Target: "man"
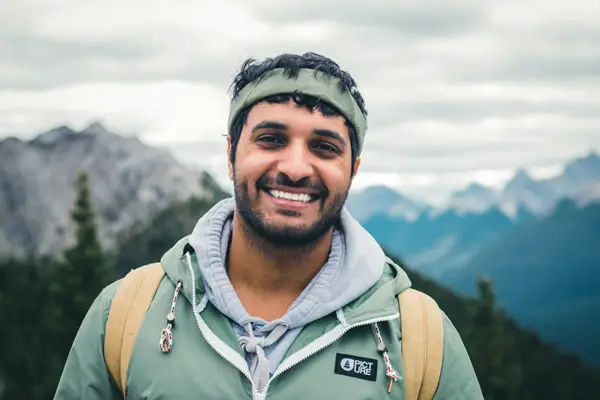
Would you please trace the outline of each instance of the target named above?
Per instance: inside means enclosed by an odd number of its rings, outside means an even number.
[[[206,399],[329,399],[404,398],[400,322],[396,295],[410,287],[408,276],[388,259],[373,238],[353,219],[344,206],[353,179],[359,168],[367,125],[365,104],[352,77],[330,59],[313,53],[298,55],[285,54],[262,62],[246,61],[233,82],[227,146],[230,179],[234,182],[235,197],[220,202],[199,220],[191,235],[180,240],[160,259],[165,273],[138,333],[126,374],[126,392],[129,399],[189,398]],[[85,317],[66,363],[56,396],[60,399],[115,399],[121,397],[106,367],[103,350],[108,315],[119,281],[102,291]],[[444,314],[443,361],[436,399],[482,399],[482,395],[468,355],[456,330]],[[171,317],[165,329],[167,312]]]

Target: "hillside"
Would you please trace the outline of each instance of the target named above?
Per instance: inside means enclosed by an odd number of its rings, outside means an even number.
[[[219,187],[207,173],[189,170],[166,151],[147,146],[135,137],[127,137],[108,131],[102,124],[95,123],[78,133],[67,126],[58,127],[27,141],[11,137],[0,141],[0,219],[0,258],[9,256],[18,257],[51,255],[72,243],[73,234],[69,219],[69,209],[75,197],[74,184],[80,171],[88,171],[92,185],[91,189],[97,210],[102,244],[108,248],[113,248],[119,241],[120,235],[133,227],[140,221],[144,221],[174,202],[183,201],[193,196],[210,200]]]
[[[494,310],[490,324],[484,324],[478,320],[485,312],[487,303],[480,300],[462,298],[442,286],[410,269],[406,268],[415,288],[422,290],[436,299],[460,331],[471,354],[481,380],[488,393],[496,393],[498,398],[515,398],[526,399],[551,398],[558,393],[565,393],[560,399],[576,399],[591,398],[585,395],[600,390],[600,374],[586,368],[574,357],[562,354],[555,348],[542,342],[536,334],[522,330],[510,319]],[[124,272],[136,266],[156,261],[176,240],[190,233],[197,219],[206,211],[209,204],[202,201],[191,201],[166,210],[149,223],[146,230],[140,232],[124,244],[118,258],[119,269]],[[501,349],[501,365],[494,367],[492,359],[494,355],[487,345]],[[499,387],[495,386],[493,376],[499,374],[507,383]],[[489,331],[492,326],[496,335],[501,336],[500,343],[493,344]],[[561,380],[556,380],[557,373]]]
[[[121,275],[138,266],[157,261],[175,242],[185,235],[191,233],[199,218],[213,206],[216,201],[225,198],[226,193],[219,193],[214,201],[192,198],[187,201],[176,204],[159,213],[139,228],[123,241],[116,254],[115,262]]]
[[[403,218],[393,218],[385,214],[379,214],[372,217],[363,222],[363,226],[384,246],[395,254],[399,254],[414,268],[431,277],[439,277],[444,271],[459,267],[471,258],[479,248],[515,225],[517,221],[511,219],[497,209],[491,209],[481,214],[466,213],[450,210],[438,215],[423,213],[415,221],[408,221]]]
[[[600,382],[600,369],[589,367],[581,362],[579,358],[541,339],[538,334],[519,325],[500,308],[495,307],[495,295],[492,287],[481,284],[476,298],[466,298],[404,266],[415,288],[432,296],[453,322],[464,341],[483,389],[485,398],[510,399],[590,399],[595,398]],[[560,380],[554,379],[560,375]]]
[[[600,202],[581,208],[570,201],[563,201],[553,214],[541,220],[533,220],[516,226],[482,248],[463,268],[443,273],[440,278],[447,285],[466,294],[473,294],[475,290],[474,282],[479,274],[488,277],[494,284],[500,305],[519,322],[535,329],[544,337],[558,344],[563,348],[575,351],[589,362],[600,366],[600,318],[596,318],[600,310]]]

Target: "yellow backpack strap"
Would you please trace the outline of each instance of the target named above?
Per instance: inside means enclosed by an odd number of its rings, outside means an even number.
[[[406,400],[431,400],[436,392],[442,365],[443,347],[443,329],[442,314],[436,302],[429,296],[419,291],[410,288],[400,293],[398,297],[401,315],[402,333],[402,348],[406,396]]]
[[[122,280],[112,301],[105,332],[104,355],[107,367],[115,383],[125,398],[127,373],[130,358],[137,334],[158,286],[165,273],[161,263],[153,263],[130,271]]]

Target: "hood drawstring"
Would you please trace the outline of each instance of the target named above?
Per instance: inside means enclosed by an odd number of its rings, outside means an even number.
[[[376,335],[377,341],[377,350],[383,354],[384,361],[386,366],[386,376],[390,377],[390,382],[388,388],[388,393],[390,393],[392,388],[392,384],[399,379],[398,373],[393,367],[390,360],[388,352],[379,328],[377,323],[374,323],[373,326]]]
[[[178,296],[182,287],[182,281],[178,281],[175,290],[171,308],[167,316],[167,327],[161,330],[161,337],[159,343],[159,347],[162,352],[167,353],[172,349],[173,343],[173,336],[171,331],[175,324],[175,308]]]
[[[250,322],[245,326],[248,336],[242,336],[239,338],[239,342],[243,350],[244,350],[248,353],[256,353],[251,366],[251,372],[253,376],[253,380],[257,385],[259,391],[262,391],[269,379],[269,361],[265,355],[264,348],[272,345],[280,339],[285,334],[288,329],[287,325],[278,325],[265,337],[255,337],[252,325]]]

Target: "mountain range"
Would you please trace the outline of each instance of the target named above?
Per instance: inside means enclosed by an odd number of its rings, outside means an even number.
[[[104,246],[112,249],[121,236],[152,214],[159,212],[174,202],[182,202],[192,197],[209,198],[224,190],[209,173],[189,168],[176,159],[169,151],[145,145],[137,137],[126,137],[109,131],[100,123],[94,123],[78,132],[66,126],[58,126],[29,140],[8,137],[0,142],[0,218],[0,257],[13,256],[20,257],[49,255],[65,247],[73,239],[69,226],[69,206],[74,197],[74,184],[79,172],[88,171],[93,185],[91,189],[99,214],[100,237]],[[586,156],[575,160],[566,165],[561,175],[548,180],[533,180],[523,169],[501,190],[496,191],[475,183],[453,194],[442,207],[434,207],[420,200],[411,198],[385,186],[374,186],[349,196],[348,207],[359,221],[371,224],[379,218],[384,226],[400,220],[415,222],[419,227],[434,220],[446,221],[467,214],[481,214],[483,218],[497,218],[501,224],[507,224],[495,210],[499,210],[513,222],[532,215],[540,215],[551,211],[553,205],[563,197],[574,198],[582,205],[600,199],[600,157],[595,151]],[[427,242],[445,257],[444,249],[463,239],[447,237],[438,237]],[[436,256],[417,250],[415,254],[417,264]]]
[[[515,220],[508,217],[497,208],[493,208],[480,214],[469,213],[462,214],[455,210],[450,210],[438,215],[424,213],[414,220],[408,220],[403,217],[391,217],[384,213],[376,214],[361,223],[370,232],[379,243],[395,254],[400,254],[408,264],[428,276],[438,278],[442,272],[458,268],[473,257],[481,247],[518,224],[519,220]],[[530,214],[520,218],[524,219],[534,217]]]
[[[591,151],[586,155],[576,158],[565,164],[560,174],[554,177],[545,179],[535,179],[524,169],[517,170],[512,178],[501,189],[495,189],[476,183],[471,183],[466,187],[453,193],[439,205],[434,206],[422,200],[410,197],[386,186],[370,186],[358,192],[353,192],[348,201],[349,209],[361,222],[376,214],[382,213],[395,218],[400,217],[407,220],[414,220],[423,212],[434,216],[453,210],[461,214],[468,213],[480,214],[492,209],[496,208],[511,218],[518,218],[520,213],[542,215],[551,212],[553,207],[561,200],[567,198],[576,200],[579,204],[584,205],[600,199],[600,155],[595,151]]]
[[[100,123],[94,123],[78,132],[66,126],[59,126],[26,141],[13,137],[0,141],[0,220],[0,257],[48,256],[66,247],[74,239],[70,221],[70,208],[75,197],[75,182],[80,172],[87,172],[92,183],[91,192],[98,212],[100,237],[103,245],[109,248],[114,248],[121,236],[135,228],[137,224],[174,203],[184,201],[192,197],[209,200],[220,188],[208,173],[188,169],[166,151],[145,145],[137,137],[126,137],[110,132]]]
[[[496,207],[479,214],[461,214],[453,209],[435,217],[425,214],[412,221],[379,214],[368,219],[362,224],[389,253],[398,255],[411,267],[456,292],[468,296],[474,295],[478,278],[485,277],[491,281],[495,289],[499,305],[522,326],[533,329],[547,339],[561,347],[575,352],[588,362],[600,366],[600,319],[595,317],[600,310],[600,202],[582,205],[571,199],[564,199],[556,205],[552,213],[542,216],[522,213],[518,219],[509,218]]]
[[[426,276],[444,284],[455,292],[469,296],[474,295],[478,278],[487,277],[495,288],[499,305],[522,326],[533,329],[547,339],[563,348],[573,351],[590,363],[600,366],[600,346],[596,338],[600,336],[600,320],[595,317],[600,310],[600,158],[595,152],[567,163],[561,174],[551,179],[536,181],[521,170],[498,192],[475,184],[451,196],[446,208],[435,209],[388,188],[372,187],[358,194],[349,204],[352,212],[360,218],[363,225],[386,250],[401,257],[410,266]]]
[[[526,221],[542,219],[552,214],[562,200],[572,200],[579,208],[600,201],[600,156],[593,151],[586,156],[577,158],[567,163],[560,175],[549,179],[535,181],[523,170],[517,171],[514,177],[501,190],[494,190],[475,183],[451,195],[443,207],[435,207],[384,186],[372,186],[350,196],[347,204],[353,215],[372,233],[375,238],[396,254],[401,254],[411,265],[429,276],[437,278],[444,272],[459,268],[470,260],[482,247],[495,240],[502,234]]]

